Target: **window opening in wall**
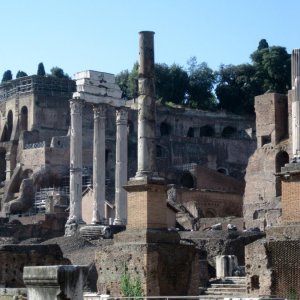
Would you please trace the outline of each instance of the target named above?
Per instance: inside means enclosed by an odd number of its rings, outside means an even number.
[[[229,173],[227,169],[225,168],[220,167],[220,168],[217,169],[218,172],[226,175],[229,175]]]
[[[260,288],[259,276],[255,275],[251,277],[251,290],[255,290]]]
[[[5,124],[1,140],[2,142],[9,141],[11,137],[13,124],[13,114],[11,110],[8,112],[7,119],[7,120]]]
[[[180,184],[184,187],[188,188],[192,188],[196,187],[194,185],[194,179],[191,173],[189,172],[184,172],[180,180]]]
[[[266,144],[272,143],[271,142],[271,135],[265,135],[267,136],[262,136],[261,138],[262,142],[262,146]]]
[[[171,127],[168,123],[164,122],[163,121],[160,125],[160,132],[161,136],[169,136],[171,133]]]
[[[0,182],[2,182],[6,180],[6,161],[5,157],[6,155],[6,150],[2,148],[0,150]]]
[[[187,137],[194,137],[194,128],[190,127],[188,130],[187,135]]]
[[[279,173],[281,171],[281,167],[282,167],[289,162],[289,157],[288,153],[284,151],[281,151],[277,153],[275,160],[275,167],[276,173]],[[276,191],[276,196],[281,196],[282,192],[281,185],[281,181],[280,177],[276,177],[276,185],[275,183]]]
[[[200,137],[211,137],[215,136],[215,131],[213,127],[209,125],[205,125],[205,126],[200,127]]]
[[[228,126],[224,128],[222,132],[222,137],[225,138],[234,138],[236,135],[237,130],[236,128],[231,126]]]
[[[26,106],[23,106],[21,110],[21,115],[20,126],[22,131],[27,131],[28,129],[28,110]]]

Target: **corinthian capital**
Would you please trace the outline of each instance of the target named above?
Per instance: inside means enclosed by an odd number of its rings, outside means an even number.
[[[116,123],[119,124],[123,124],[127,125],[128,116],[128,112],[126,108],[122,107],[121,108],[117,108],[116,111]]]
[[[105,105],[101,104],[95,104],[94,106],[93,104],[94,118],[95,119],[102,118],[106,118],[106,111],[107,109]]]
[[[75,98],[70,100],[70,104],[71,114],[80,114],[82,113],[82,109],[84,104],[84,100]]]

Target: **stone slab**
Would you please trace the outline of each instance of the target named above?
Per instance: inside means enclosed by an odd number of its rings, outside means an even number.
[[[23,278],[28,290],[28,300],[47,300],[62,299],[83,300],[83,287],[87,276],[88,266],[75,266],[57,265],[55,266],[46,266],[24,267],[24,271]]]
[[[109,73],[102,72],[89,70],[85,70],[87,71],[82,71],[75,73],[74,78],[75,76],[75,80],[81,79],[88,78],[95,80],[99,80],[103,82],[114,83],[115,83],[115,77],[113,74]]]
[[[73,98],[78,98],[84,100],[89,103],[96,104],[106,104],[111,106],[118,107],[125,106],[125,100],[117,98],[97,95],[98,96],[90,94],[81,92],[76,92],[74,93],[73,94]]]
[[[85,85],[101,87],[111,89],[120,89],[118,85],[115,83],[106,82],[102,82],[102,80],[98,80],[87,78],[82,78],[84,79],[80,79],[76,80],[76,85]]]
[[[87,85],[79,85],[77,84],[76,86],[77,92],[83,92],[96,95],[112,97],[117,98],[121,98],[122,94],[122,91],[119,89],[117,89],[118,85],[115,89],[102,87]]]

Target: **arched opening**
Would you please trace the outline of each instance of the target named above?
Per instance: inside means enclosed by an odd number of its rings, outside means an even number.
[[[227,175],[229,174],[228,170],[225,168],[221,167],[217,169],[217,172]]]
[[[27,131],[28,129],[28,110],[26,106],[23,106],[21,109],[21,110],[20,127],[21,131]]]
[[[7,118],[4,129],[1,139],[2,142],[9,141],[11,137],[13,125],[13,114],[11,110],[8,113]]]
[[[236,128],[231,126],[228,126],[224,128],[222,132],[222,137],[225,138],[234,138],[236,135],[237,130]]]
[[[171,127],[168,123],[164,122],[163,121],[160,125],[160,132],[161,136],[169,136],[171,133]]]
[[[205,215],[206,218],[210,218],[217,217],[216,211],[213,209],[210,208],[206,210]]]
[[[189,172],[184,172],[180,180],[180,184],[184,187],[188,188],[192,188],[196,187],[194,185],[194,179],[191,173]]]
[[[281,151],[277,153],[275,160],[275,167],[276,173],[279,173],[281,171],[281,167],[282,167],[287,163],[289,162],[289,157],[288,153],[284,151]],[[282,192],[281,187],[281,181],[280,177],[276,177],[276,196],[281,196]]]
[[[0,148],[0,182],[2,182],[6,180],[6,158],[5,160],[6,153],[6,149],[2,148]]]
[[[209,125],[205,125],[205,126],[200,127],[200,137],[211,137],[215,136],[215,131],[213,127]]]
[[[190,127],[188,130],[187,135],[187,137],[194,137],[194,128]]]

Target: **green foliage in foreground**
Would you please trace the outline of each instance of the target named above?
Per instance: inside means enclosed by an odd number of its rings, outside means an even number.
[[[124,297],[143,297],[143,291],[140,277],[137,276],[137,277],[133,279],[128,272],[128,270],[126,266],[125,266],[123,274],[122,272],[121,281],[121,292]]]

